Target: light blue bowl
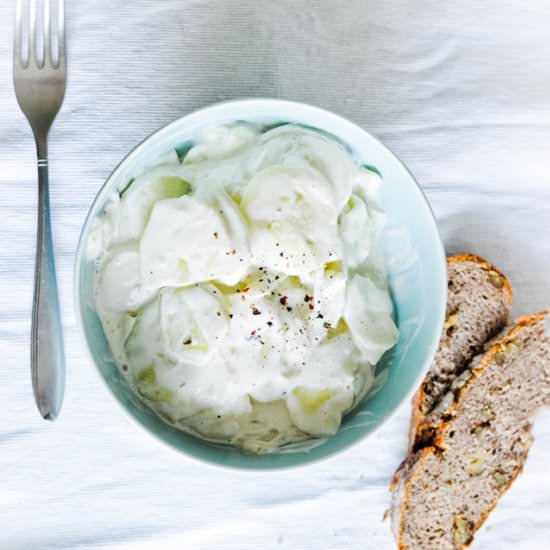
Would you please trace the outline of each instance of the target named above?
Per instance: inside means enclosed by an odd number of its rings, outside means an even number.
[[[336,115],[309,105],[270,99],[250,99],[217,104],[186,116],[161,129],[136,147],[114,171],[100,191],[84,224],[77,252],[74,277],[76,318],[90,356],[111,393],[131,419],[169,446],[188,456],[211,464],[246,470],[265,470],[287,468],[311,463],[339,453],[371,434],[387,420],[414,390],[430,365],[436,349],[444,320],[447,286],[445,254],[434,218],[427,201],[407,168],[378,140],[354,124]],[[128,181],[163,154],[193,138],[206,126],[239,120],[264,123],[293,122],[314,127],[331,134],[346,144],[360,162],[377,167],[385,182],[381,190],[381,201],[388,218],[384,235],[384,243],[391,290],[400,337],[396,346],[384,355],[377,367],[377,373],[384,373],[386,380],[376,392],[366,398],[358,408],[344,420],[338,433],[309,450],[297,453],[262,455],[247,455],[234,448],[213,445],[181,432],[168,425],[143,404],[130,389],[115,364],[93,303],[93,265],[86,258],[88,236],[94,218],[101,212],[109,198],[124,187]]]

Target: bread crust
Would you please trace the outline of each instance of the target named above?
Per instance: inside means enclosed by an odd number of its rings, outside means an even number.
[[[509,331],[484,353],[479,364],[471,373],[464,383],[458,390],[457,397],[448,410],[449,416],[453,417],[457,412],[461,399],[470,386],[474,383],[483,371],[491,364],[495,354],[504,345],[511,341],[522,329],[543,319],[549,314],[548,309],[531,315],[519,317]],[[440,448],[444,448],[444,436],[449,424],[449,420],[442,420],[436,428],[437,436],[434,441],[435,447]]]
[[[495,271],[503,285],[503,288],[507,296],[509,304],[512,302],[513,292],[512,287],[506,276],[495,266],[483,258],[474,254],[462,253],[447,257],[447,261],[448,265],[455,263],[470,261],[477,263],[484,269],[487,271]]]
[[[397,524],[396,531],[397,543],[399,550],[408,550],[403,538],[404,532],[404,517],[413,482],[419,471],[419,467],[426,459],[430,455],[438,453],[445,449],[445,436],[450,424],[449,420],[442,420],[437,427],[437,436],[434,441],[434,445],[426,447],[415,453],[410,453],[397,470],[393,480],[391,490],[396,490],[401,483],[401,501],[393,504],[391,510],[392,515],[397,514]],[[501,347],[512,340],[524,328],[540,321],[549,315],[549,311],[545,310],[540,312],[518,318],[510,330],[485,352],[479,364],[473,371],[458,391],[458,397],[449,410],[452,415],[456,414],[461,400],[470,386],[477,380],[482,372],[491,365],[495,355]],[[501,489],[499,494],[483,512],[472,530],[472,540],[467,544],[460,547],[464,548],[470,546],[474,535],[484,523],[491,512],[495,507],[499,499],[508,491],[512,484],[522,471],[529,452],[529,447],[527,447],[523,458],[523,462],[519,464],[506,484]]]
[[[408,550],[403,539],[403,532],[405,528],[403,520],[407,507],[407,503],[411,490],[412,483],[417,472],[416,466],[425,461],[427,456],[435,453],[435,447],[425,447],[424,449],[412,454],[413,460],[409,466],[402,470],[402,477],[396,482],[402,484],[401,501],[398,505],[400,510],[396,511],[392,506],[392,515],[398,513],[397,537],[398,535],[397,544],[399,550]]]
[[[412,399],[412,410],[409,437],[409,448],[412,452],[414,446],[417,441],[422,440],[421,435],[424,430],[432,431],[435,427],[431,422],[429,422],[423,412],[425,400],[425,381],[423,381]],[[447,262],[448,266],[458,263],[465,262],[473,262],[479,265],[486,271],[490,271],[496,273],[502,285],[502,289],[505,295],[507,304],[511,306],[513,293],[511,285],[505,275],[495,266],[479,256],[471,254],[462,253],[447,257]]]

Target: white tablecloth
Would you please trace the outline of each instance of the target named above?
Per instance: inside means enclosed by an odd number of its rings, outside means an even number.
[[[550,305],[550,2],[503,0],[445,2],[429,0],[268,1],[208,0],[106,0],[68,1],[69,79],[65,103],[52,131],[50,149],[54,232],[67,355],[67,386],[63,413],[53,425],[42,421],[34,407],[29,374],[29,340],[34,252],[36,192],[34,147],[30,130],[17,106],[11,86],[11,40],[14,0],[0,1],[0,341],[0,550],[99,549],[354,550],[394,548],[389,525],[381,520],[388,503],[388,481],[404,453],[408,405],[376,435],[334,460],[290,473],[242,474],[215,470],[183,459],[154,441],[124,418],[85,358],[75,326],[72,301],[72,263],[80,228],[93,198],[107,175],[128,150],[158,127],[194,109],[219,100],[249,96],[269,96],[309,102],[344,115],[381,137],[407,164],[420,181],[434,209],[449,253],[464,250],[487,256],[509,275],[515,290],[515,314],[528,313]],[[500,503],[476,538],[474,549],[550,549],[550,414],[544,413],[536,424],[536,440],[524,473]]]

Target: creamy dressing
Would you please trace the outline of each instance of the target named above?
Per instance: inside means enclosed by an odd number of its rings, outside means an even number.
[[[197,140],[181,162],[174,154],[132,180],[125,190],[112,199],[94,225],[88,254],[97,262],[95,304],[116,361],[137,393],[161,416],[178,428],[212,441],[230,443],[250,452],[274,452],[293,444],[334,434],[346,413],[353,409],[372,387],[374,366],[397,339],[380,244],[384,215],[377,203],[380,176],[358,165],[343,146],[318,132],[289,124],[266,132],[246,123],[208,129]]]

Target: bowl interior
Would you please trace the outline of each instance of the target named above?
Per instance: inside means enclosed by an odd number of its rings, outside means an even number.
[[[193,457],[210,463],[242,469],[264,469],[283,468],[305,464],[333,455],[370,434],[387,419],[413,390],[433,358],[442,326],[446,304],[446,267],[444,251],[431,210],[412,176],[399,160],[373,136],[346,120],[315,107],[277,100],[244,100],[214,105],[184,117],[157,132],[132,151],[115,170],[103,187],[92,207],[83,229],[78,249],[75,270],[75,294],[76,316],[92,359],[115,398],[138,424],[170,446]],[[265,124],[291,122],[312,126],[327,132],[346,143],[360,162],[374,166],[383,175],[384,183],[381,189],[381,201],[388,218],[384,232],[384,246],[390,285],[400,337],[396,346],[385,354],[377,367],[377,373],[383,383],[363,401],[356,410],[345,418],[337,434],[325,440],[320,440],[302,452],[255,456],[245,454],[236,449],[207,443],[177,430],[160,419],[132,392],[116,366],[94,307],[93,294],[93,263],[86,259],[87,240],[92,221],[102,210],[112,194],[122,189],[129,179],[157,160],[159,156],[192,139],[205,127],[217,123],[231,122],[243,120]]]

